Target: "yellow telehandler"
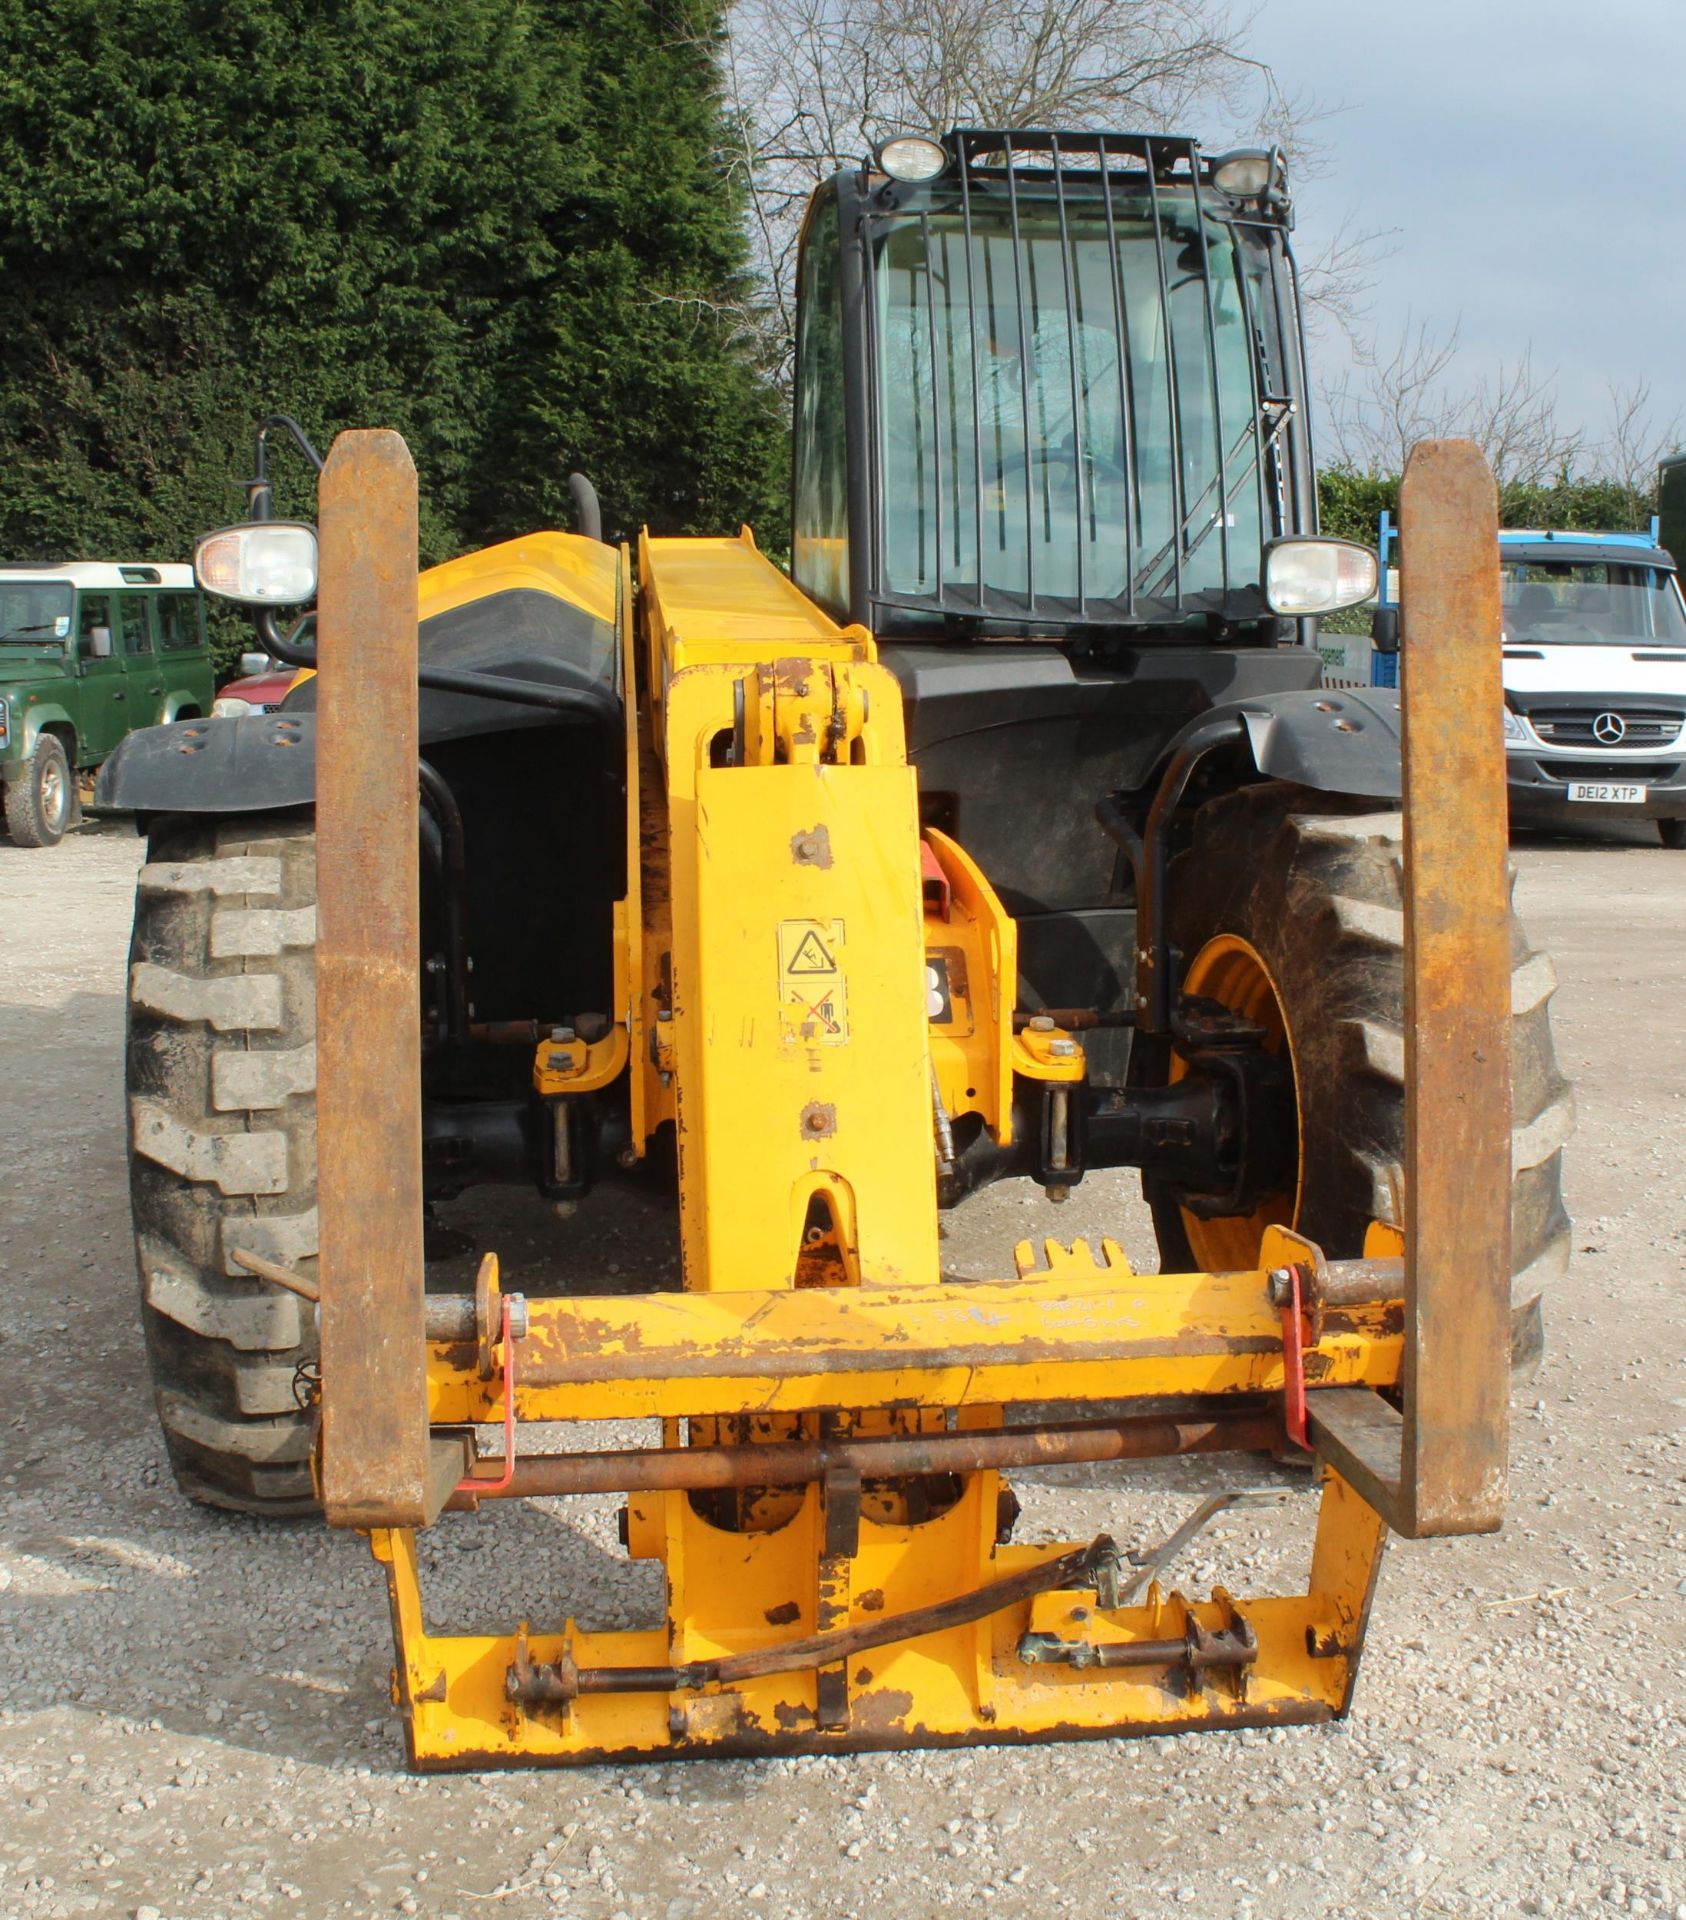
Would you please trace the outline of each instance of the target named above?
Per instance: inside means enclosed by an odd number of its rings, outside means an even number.
[[[1494,486],[1472,446],[1419,446],[1402,490],[1403,694],[1320,688],[1316,623],[1374,591],[1374,554],[1318,535],[1286,177],[1276,152],[1207,153],[1181,137],[966,130],[889,142],[815,194],[801,249],[790,574],[739,536],[606,544],[584,482],[580,533],[538,532],[417,574],[416,473],[394,433],[342,433],[320,470],[317,526],[273,520],[262,452],[279,415],[260,428],[250,519],[201,543],[200,582],[256,611],[267,652],[311,668],[276,711],[136,734],[106,767],[101,798],[147,828],[130,973],[129,1081],[138,1262],[160,1417],[180,1484],[200,1501],[366,1530],[391,1594],[395,1700],[418,1769],[1029,1740],[1312,1721],[1347,1712],[1388,1529],[1413,1537],[1494,1530],[1504,1511],[1508,1378],[1540,1350],[1540,1293],[1567,1253],[1557,1165],[1572,1110],[1550,1050],[1551,962],[1524,942],[1508,910]],[[1170,1559],[1234,1494],[1204,1500],[1166,1543],[1015,1544],[1010,1469],[1194,1455],[1304,1458],[1322,1490],[1308,1578],[1289,1594],[1174,1590]],[[639,1631],[491,1620],[484,1635],[429,1631],[416,1535],[493,1499],[624,1494],[624,1545],[664,1570],[665,1615]],[[631,1293],[578,1261],[564,1292],[518,1292],[486,1248],[474,1287],[428,1285],[423,1215],[475,1180],[602,1207],[646,1159],[671,1169],[683,1287]],[[1061,1199],[1098,1167],[1139,1167],[1163,1270],[1135,1272],[1116,1239],[1008,1246],[984,1276],[943,1270],[938,1216],[992,1179],[1025,1178]]]

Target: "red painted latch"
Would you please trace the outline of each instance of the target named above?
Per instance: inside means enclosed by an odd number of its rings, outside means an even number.
[[[1301,1268],[1291,1263],[1279,1271],[1286,1280],[1286,1297],[1282,1305],[1282,1313],[1285,1389],[1284,1419],[1287,1436],[1297,1446],[1309,1450],[1303,1355],[1303,1328],[1301,1290]]]

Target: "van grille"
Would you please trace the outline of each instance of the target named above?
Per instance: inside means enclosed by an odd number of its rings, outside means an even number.
[[[1659,782],[1667,779],[1677,771],[1674,763],[1652,763],[1617,760],[1604,761],[1578,760],[1573,762],[1537,760],[1535,764],[1541,774],[1552,780],[1565,783],[1588,780],[1608,780],[1622,782]]]
[[[1527,718],[1542,741],[1565,747],[1595,747],[1607,750],[1653,748],[1674,744],[1686,722],[1686,709],[1678,707],[1613,705],[1530,708]],[[1613,714],[1625,729],[1617,740],[1602,736],[1594,729],[1601,718]]]

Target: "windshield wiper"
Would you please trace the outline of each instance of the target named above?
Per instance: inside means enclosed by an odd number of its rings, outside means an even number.
[[[1292,411],[1285,403],[1273,419],[1268,417],[1267,402],[1261,444],[1250,461],[1243,465],[1233,482],[1228,482],[1232,464],[1239,458],[1246,441],[1253,436],[1256,424],[1250,420],[1224,458],[1221,473],[1212,475],[1188,511],[1180,529],[1168,539],[1136,577],[1135,593],[1143,594],[1152,575],[1183,541],[1182,556],[1184,562],[1195,553],[1234,501],[1245,479],[1261,471],[1262,456],[1272,451]],[[1194,532],[1196,522],[1209,497],[1222,487],[1219,508]],[[1177,569],[1174,562],[1171,572],[1162,576],[1148,597],[1161,595]]]
[[[0,643],[16,640],[32,634],[52,634],[57,638],[63,638],[55,634],[56,622],[50,621],[15,628],[0,636]]]

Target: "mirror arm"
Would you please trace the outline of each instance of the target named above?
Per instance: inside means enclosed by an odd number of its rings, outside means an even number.
[[[267,436],[271,429],[279,427],[287,432],[316,473],[321,474],[325,462],[302,427],[291,415],[277,412],[264,415],[256,425],[254,438],[253,476],[247,484],[248,519],[256,523],[272,518],[273,496],[267,473]]]
[[[266,433],[269,428],[280,426],[290,435],[301,452],[316,472],[321,473],[324,461],[304,429],[292,416],[282,413],[272,413],[264,417],[259,427],[259,434]]]
[[[264,642],[267,651],[286,665],[314,670],[317,664],[315,646],[303,644],[302,637],[307,629],[314,629],[316,617],[315,609],[307,609],[284,635],[274,608],[265,607],[254,612],[253,619],[255,629]]]

